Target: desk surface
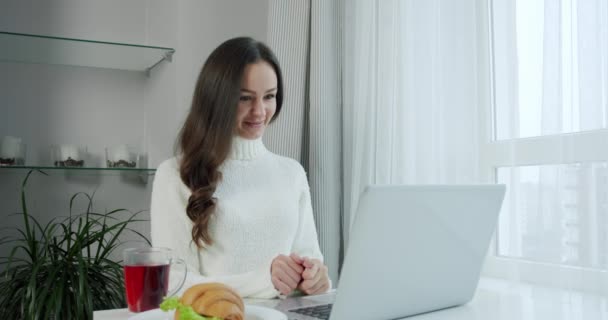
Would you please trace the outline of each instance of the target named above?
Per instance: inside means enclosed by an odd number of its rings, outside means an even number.
[[[492,278],[482,278],[475,296],[471,302],[466,305],[407,318],[409,320],[510,320],[514,319],[525,320],[558,320],[575,319],[608,320],[608,297],[599,296],[576,291],[543,287]],[[94,320],[127,320],[131,315],[126,309],[99,311],[94,313]],[[247,300],[248,303],[272,306],[278,300]]]

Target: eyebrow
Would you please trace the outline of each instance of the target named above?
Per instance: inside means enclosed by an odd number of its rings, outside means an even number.
[[[242,88],[241,87],[241,91],[244,92],[255,94],[257,92],[248,89]],[[277,87],[276,87],[266,90],[266,93],[276,90],[277,90]]]

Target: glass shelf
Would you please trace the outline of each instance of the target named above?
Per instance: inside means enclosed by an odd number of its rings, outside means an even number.
[[[62,177],[76,181],[100,181],[99,179],[114,177],[119,177],[125,181],[130,181],[139,184],[147,184],[150,177],[155,175],[156,169],[148,168],[113,168],[91,167],[66,167],[44,166],[0,166],[0,175],[2,175],[1,181],[11,176],[16,177],[23,176],[31,170],[39,170],[49,176]]]
[[[5,32],[0,32],[0,61],[5,61],[77,66],[148,72],[158,64],[164,60],[170,61],[175,50],[171,48],[107,42],[36,35]]]
[[[154,174],[157,169],[147,168],[110,168],[88,167],[66,167],[44,166],[0,166],[0,170],[27,170],[56,171],[98,171],[121,172],[126,172],[145,173]]]

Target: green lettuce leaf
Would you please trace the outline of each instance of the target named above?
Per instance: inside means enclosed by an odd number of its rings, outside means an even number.
[[[166,312],[172,310],[178,310],[180,315],[179,320],[223,320],[217,317],[205,317],[197,313],[193,310],[191,306],[186,306],[181,303],[177,297],[173,297],[169,298],[165,298],[160,305],[160,309]]]

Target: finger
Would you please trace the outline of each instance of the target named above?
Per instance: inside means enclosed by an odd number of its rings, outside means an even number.
[[[291,253],[290,256],[297,264],[301,265],[303,263],[304,259],[302,257],[295,253]]]
[[[322,279],[325,275],[324,270],[323,271],[324,266],[320,266],[319,268],[318,266],[318,270],[311,281],[316,284],[322,280]]]
[[[285,256],[281,254],[281,255],[276,256],[272,261],[271,266],[271,270],[275,268],[280,262],[285,260],[286,256]]]
[[[322,261],[318,260],[320,259],[315,259],[306,257],[304,259],[303,265],[306,267],[310,268],[314,265],[323,265]]]
[[[305,268],[292,257],[290,257],[292,256],[288,257],[287,262],[290,268],[300,276],[302,272],[303,272]]]
[[[276,272],[277,277],[284,283],[290,287],[292,289],[297,287],[299,281],[292,279],[284,269],[277,269]]]
[[[272,282],[276,290],[283,294],[287,294],[292,291],[287,284],[282,281],[279,276],[274,273],[273,272],[272,278],[271,276]]]
[[[314,265],[314,261],[311,259],[307,257],[304,257],[303,259],[303,263],[302,263],[304,267],[309,268],[310,268]]]
[[[328,282],[323,282],[322,286],[318,290],[313,292],[312,294],[321,294],[326,293],[329,289],[329,282],[327,281]]]
[[[309,294],[315,294],[320,293],[322,288],[324,287],[327,282],[327,280],[325,279],[320,279],[316,284],[309,289]]]
[[[273,267],[275,268],[279,268],[285,270],[293,280],[299,283],[301,279],[301,275],[302,271],[300,271],[300,268],[303,270],[303,268],[302,267],[298,268],[299,265],[295,264],[294,263],[294,267],[291,266],[290,261],[293,260],[289,257],[284,255],[278,255],[273,262]],[[294,268],[297,270],[292,270]]]
[[[313,286],[313,287],[308,290],[307,294],[312,295],[317,294],[317,293],[323,285],[323,282],[318,282],[318,283]]]
[[[276,289],[282,294],[287,295],[292,291],[287,284],[286,284],[279,280],[277,280],[275,286]]]
[[[309,294],[310,290],[315,284],[312,280],[305,280],[301,282],[301,283],[298,287],[300,290],[307,294]]]
[[[307,267],[302,274],[302,278],[308,280],[313,279],[317,274],[319,270],[319,264],[314,264],[310,267]]]
[[[329,287],[329,280],[327,274],[327,268],[323,265],[317,274],[314,279],[306,280],[307,282],[302,285],[305,290],[302,290],[307,294],[316,294],[322,292],[322,288],[327,284],[327,287]]]
[[[301,280],[301,272],[297,272],[297,271],[292,269],[288,262],[283,261],[279,261],[278,265],[277,265],[279,270],[280,269],[284,271],[292,280],[296,282],[296,284],[300,282]]]
[[[327,273],[326,268],[325,266],[321,266],[318,271],[312,279],[306,280],[308,281],[305,286],[306,290],[305,292],[309,294],[313,293],[314,291],[319,289],[323,282],[323,280],[327,280]]]

